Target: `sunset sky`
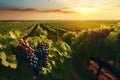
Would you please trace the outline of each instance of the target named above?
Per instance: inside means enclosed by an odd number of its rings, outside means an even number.
[[[0,0],[0,20],[119,20],[120,18],[120,0]]]

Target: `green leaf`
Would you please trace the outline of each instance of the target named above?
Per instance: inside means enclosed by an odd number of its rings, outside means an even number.
[[[16,37],[16,35],[12,32],[10,31],[9,33],[11,38],[15,39]]]
[[[16,60],[16,56],[14,55],[13,57],[13,54],[10,58],[9,56],[9,61],[11,58],[11,60],[10,64],[7,60],[7,55],[3,52],[1,52],[0,55],[0,57],[2,60],[1,64],[7,67],[10,66],[12,68],[16,68],[17,67]]]
[[[11,43],[8,43],[14,47],[17,47],[19,42],[17,41],[19,40],[15,39],[9,42]]]
[[[1,52],[0,55],[0,57],[2,60],[1,64],[7,67],[9,66],[9,64],[6,60],[7,57],[5,53],[3,52]]]

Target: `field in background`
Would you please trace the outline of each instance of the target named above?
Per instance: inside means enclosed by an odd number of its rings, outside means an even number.
[[[20,21],[15,21],[17,22],[13,21],[12,22],[8,21],[4,21],[2,22],[1,20],[0,25],[0,33],[4,33],[4,31],[7,32],[5,31],[9,31],[13,29],[18,30],[19,30],[23,31],[21,30],[26,31],[24,30],[28,31],[26,30],[32,27],[29,26],[31,26],[36,22],[43,23],[47,25],[51,26],[51,28],[57,27],[60,28],[67,30],[75,31],[79,31],[89,29],[93,29],[98,28],[102,26],[113,26],[120,25],[120,21],[113,21],[109,20],[111,21],[107,20],[109,21],[105,20],[105,21],[100,20],[99,22],[99,20],[97,21],[92,20],[94,21],[53,21],[55,20],[51,21],[47,20],[49,21],[29,21],[31,22],[27,21],[24,22]]]
[[[12,52],[11,46],[17,45],[18,44],[14,43],[11,44],[12,39],[14,39],[14,41],[24,38],[28,41],[32,48],[35,48],[39,42],[45,41],[46,42],[51,45],[50,49],[49,62],[50,66],[46,69],[45,75],[44,73],[42,78],[41,76],[38,80],[50,78],[50,80],[68,80],[70,79],[72,66],[77,69],[79,74],[79,66],[83,67],[86,69],[92,69],[92,71],[96,74],[97,74],[96,69],[93,69],[93,65],[91,68],[90,61],[91,63],[91,58],[96,60],[96,58],[106,63],[109,70],[109,63],[115,68],[114,71],[115,73],[116,69],[120,69],[120,41],[120,21],[104,21],[100,20],[102,21],[23,21],[25,22],[20,21],[14,22],[16,21],[11,22],[7,22],[1,21],[0,24],[0,58],[2,61],[5,60],[5,62],[1,62],[0,67],[0,71],[3,67],[6,70],[2,72],[4,73],[2,74],[0,73],[2,76],[0,79],[1,80],[10,78],[10,80],[16,79],[15,75],[20,78],[20,80],[27,80],[25,79],[33,80],[33,74],[29,74],[33,71],[32,70],[31,68],[29,72],[25,67],[26,66],[19,66],[21,65],[16,62],[20,62],[12,55],[16,56]],[[97,75],[99,79],[99,80],[103,80],[101,79],[104,78],[104,80],[107,80],[105,76],[101,74],[99,76]],[[18,76],[25,70],[26,72],[26,78],[23,78],[24,74],[23,74],[21,79],[20,76]],[[18,66],[17,71],[18,72],[14,72],[14,69],[10,69],[16,67],[14,66]],[[101,63],[97,65],[98,67],[102,65],[102,67],[106,67],[107,66]],[[108,77],[113,78],[114,78],[113,74],[108,76]],[[12,73],[9,77],[7,73]],[[11,63],[16,64],[13,66],[11,66]],[[31,76],[32,79],[29,79],[29,76]],[[6,62],[9,63],[7,67]],[[62,72],[61,71],[66,74],[61,74]],[[16,73],[19,74],[19,75],[16,75]],[[118,78],[118,76],[115,77],[116,78]],[[93,79],[92,77],[89,78]],[[76,73],[72,72],[74,73],[73,75]],[[106,73],[106,74],[110,74],[108,73]]]

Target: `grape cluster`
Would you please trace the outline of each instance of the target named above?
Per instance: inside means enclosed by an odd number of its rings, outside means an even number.
[[[39,63],[43,66],[41,67],[47,67],[48,63],[48,59],[49,49],[49,45],[47,43],[43,42],[39,44],[38,45],[36,48],[36,55],[38,58],[39,59],[38,62]]]
[[[36,47],[36,51],[34,54],[34,49],[31,48],[27,42],[23,40],[19,40],[19,45],[26,54],[27,55],[23,57],[25,57],[25,62],[28,67],[33,67],[34,69],[34,75],[37,76],[42,74],[42,67],[47,67],[48,63],[48,59],[49,49],[49,45],[48,44],[43,42],[37,45],[39,46]]]
[[[27,42],[23,40],[19,40],[19,45],[26,53],[25,59],[26,65],[30,67],[31,66],[35,66],[36,68],[38,61],[38,59],[34,53],[34,49],[31,48]]]

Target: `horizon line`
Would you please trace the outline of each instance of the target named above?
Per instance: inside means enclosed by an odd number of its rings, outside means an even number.
[[[43,20],[45,19],[37,20],[31,20],[33,19],[29,20],[25,19],[27,20],[0,20],[1,21],[92,21],[96,20],[97,21],[102,21],[106,20],[111,21],[119,21],[120,19],[89,19],[83,20],[85,19],[78,19],[80,20],[76,19],[72,19],[74,20],[70,19],[65,19],[67,20],[61,19],[53,19]]]

